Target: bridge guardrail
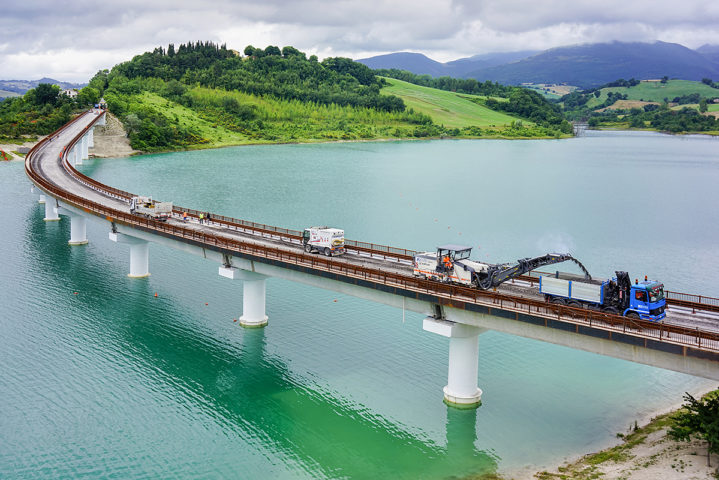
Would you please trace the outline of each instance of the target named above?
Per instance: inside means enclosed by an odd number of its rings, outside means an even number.
[[[443,284],[424,279],[336,261],[331,257],[324,257],[243,242],[239,240],[215,235],[138,216],[98,204],[57,187],[44,179],[31,168],[32,157],[25,162],[28,176],[42,188],[78,208],[102,217],[111,222],[125,224],[142,229],[196,242],[202,245],[263,260],[277,261],[311,269],[329,272],[347,279],[362,280],[419,293],[436,296],[441,304],[463,309],[470,303],[514,312],[517,316],[524,313],[544,319],[544,325],[556,320],[575,327],[577,333],[580,326],[585,325],[610,331],[619,332],[646,339],[719,352],[719,333],[641,320],[634,320],[619,316],[585,309],[547,303],[542,301],[511,296],[494,291],[479,290],[457,285]]]

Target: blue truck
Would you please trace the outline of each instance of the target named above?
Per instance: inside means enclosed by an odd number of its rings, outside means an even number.
[[[642,282],[636,281],[633,285],[627,272],[617,271],[616,277],[604,281],[588,279],[575,275],[558,273],[540,276],[540,291],[548,302],[578,307],[582,307],[614,314],[626,316],[632,318],[659,321],[665,318],[666,301],[664,294],[664,286],[659,282],[646,279]]]

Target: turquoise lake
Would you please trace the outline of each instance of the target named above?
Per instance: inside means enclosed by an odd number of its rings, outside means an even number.
[[[546,465],[610,445],[637,420],[681,402],[683,392],[717,387],[707,380],[491,331],[480,335],[479,386],[484,391],[481,408],[465,411],[448,408],[441,400],[447,377],[448,339],[423,332],[421,315],[277,279],[267,281],[267,328],[242,330],[235,321],[242,308],[241,284],[218,277],[216,263],[154,245],[150,246],[150,278],[129,279],[129,249],[109,241],[107,222],[88,222],[88,246],[68,247],[69,219],[46,223],[20,163],[0,164],[0,478],[267,478],[446,479]],[[499,263],[555,251],[569,251],[599,278],[620,270],[661,280],[669,290],[719,297],[719,138],[622,132],[591,132],[575,139],[532,141],[433,141],[254,146],[89,161],[80,170],[106,184],[180,205],[263,223],[297,229],[320,224],[344,228],[347,238],[428,251],[443,242],[474,246],[474,258]]]

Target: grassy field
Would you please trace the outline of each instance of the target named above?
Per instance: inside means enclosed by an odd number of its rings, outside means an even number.
[[[417,116],[406,112],[398,113],[382,112],[368,108],[332,105],[320,105],[292,100],[283,100],[270,97],[260,97],[236,91],[196,87],[188,91],[193,107],[189,108],[150,92],[133,96],[131,101],[142,108],[149,108],[161,114],[170,122],[192,130],[206,141],[190,148],[210,148],[234,145],[266,143],[313,142],[332,140],[351,140],[413,137],[417,125],[410,120]],[[254,119],[243,122],[226,112],[222,106],[228,99],[234,99],[238,105],[252,108]]]
[[[395,79],[385,78],[390,85],[382,89],[382,93],[395,95],[403,99],[407,107],[430,116],[435,123],[450,128],[460,128],[472,126],[487,127],[501,127],[510,124],[517,119],[507,114],[495,111],[474,103],[463,97],[478,98],[485,98],[477,96],[455,93],[416,85]],[[531,122],[525,122],[528,126]]]
[[[156,94],[148,92],[144,92],[134,97],[133,100],[140,103],[145,106],[154,107],[154,110],[160,112],[171,121],[177,119],[178,123],[183,126],[192,128],[198,131],[202,137],[210,141],[211,145],[215,147],[247,143],[247,138],[240,134],[216,125],[199,117],[197,112],[176,103],[170,101]]]
[[[638,100],[658,102],[663,102],[665,97],[671,101],[674,97],[698,93],[704,97],[719,97],[719,89],[716,89],[700,82],[684,80],[670,80],[663,84],[660,82],[648,82],[642,81],[640,84],[633,87],[611,87],[601,89],[601,96],[590,100],[587,104],[590,108],[600,104],[606,101],[608,92],[615,92],[628,95],[628,100]]]

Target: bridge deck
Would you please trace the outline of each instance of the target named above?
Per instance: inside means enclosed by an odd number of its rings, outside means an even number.
[[[506,284],[492,292],[418,279],[412,275],[411,251],[357,242],[348,241],[348,254],[330,258],[304,253],[299,242],[299,232],[214,216],[209,224],[199,224],[194,210],[176,206],[174,216],[165,223],[129,214],[128,199],[132,194],[103,185],[77,172],[61,155],[99,118],[96,113],[88,112],[69,124],[36,147],[26,159],[26,170],[31,179],[43,190],[69,204],[116,223],[175,238],[227,253],[295,268],[316,274],[331,272],[338,280],[355,283],[362,281],[373,288],[394,288],[396,294],[422,296],[433,302],[458,308],[481,311],[501,311],[517,318],[536,318],[552,328],[565,328],[554,321],[580,332],[581,326],[618,332],[642,339],[647,347],[647,340],[689,347],[694,350],[716,353],[719,360],[719,313],[705,311],[694,313],[696,307],[671,307],[662,325],[644,321],[635,321],[609,314],[544,303],[535,285],[522,281]],[[182,211],[191,212],[191,220],[185,223],[181,218]]]

